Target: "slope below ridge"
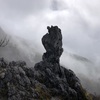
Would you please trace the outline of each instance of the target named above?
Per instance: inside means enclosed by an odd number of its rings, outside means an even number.
[[[88,61],[86,57],[84,61],[84,58],[80,56],[78,56],[78,60],[75,56],[73,57],[74,54],[72,54],[64,52],[61,58],[61,65],[62,65],[66,68],[68,68],[74,71],[80,80],[82,84],[83,87],[88,91],[93,94],[96,93],[94,94],[100,95],[100,88],[97,87],[100,87],[100,70],[98,66],[96,65],[95,64],[95,63],[89,60]]]
[[[8,34],[4,32],[4,31],[0,26],[0,40],[2,40],[6,37],[10,37],[9,36]]]
[[[70,53],[66,52],[68,53],[64,52],[61,57],[61,64],[64,66],[68,65],[67,66],[67,68],[71,68],[74,72],[75,70],[75,73],[79,73],[84,74],[88,76],[89,75],[91,71],[95,71],[94,68],[95,64],[94,66],[94,63],[86,58],[82,57],[81,56]],[[85,59],[85,60],[84,61],[84,59]],[[90,70],[90,68],[91,68],[91,69]],[[92,73],[91,72],[91,74],[92,74]]]
[[[26,63],[33,66],[35,63],[36,62],[38,62],[41,58],[40,53],[36,51],[39,51],[35,49],[37,48],[33,45],[30,45],[29,41],[26,40],[22,38],[12,35],[6,34],[0,27],[0,40],[5,38],[5,36],[8,40],[9,38],[9,40],[8,44],[4,47],[0,47],[0,57],[3,57],[9,61],[11,61],[16,60],[14,61],[22,60],[28,62]]]
[[[0,28],[0,37],[7,35],[1,27]]]

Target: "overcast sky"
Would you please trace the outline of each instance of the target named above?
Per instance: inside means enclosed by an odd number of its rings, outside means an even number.
[[[57,25],[61,28],[63,36],[63,40],[64,50],[67,52],[71,52],[88,58],[94,60],[98,62],[100,62],[100,0],[0,0],[0,26],[7,32],[11,34],[14,34],[24,38],[32,41],[40,45],[41,47],[41,38],[47,31],[46,27],[52,25]]]

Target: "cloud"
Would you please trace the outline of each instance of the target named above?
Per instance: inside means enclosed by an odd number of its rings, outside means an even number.
[[[39,1],[41,0],[11,0],[7,1],[5,0],[0,0],[0,12],[1,14],[0,19],[0,23],[3,28],[7,31],[12,34],[16,34],[16,35],[20,36],[29,40],[33,40],[33,42],[35,41],[39,44],[40,44],[40,40],[44,33],[45,35],[46,31],[47,33],[46,26],[51,25],[57,25],[62,29],[64,45],[65,51],[67,51],[75,53],[79,55],[81,55],[93,60],[93,59],[98,58],[99,58],[100,55],[99,50],[100,52],[99,44],[100,36],[99,34],[100,30],[99,26],[100,26],[99,20],[100,22],[100,13],[99,8],[100,1],[98,0],[91,0],[91,2],[89,2],[86,0],[71,0],[73,1],[67,0],[68,1],[64,0],[42,0],[42,2]]]
[[[5,11],[4,14],[6,12],[7,15],[11,15],[10,14],[14,15],[14,14],[18,16],[21,15],[22,15],[23,18],[23,15],[27,16],[27,14],[35,13],[39,13],[45,9],[48,9],[49,8],[49,4],[50,0],[46,1],[48,0],[43,0],[43,2],[40,2],[40,0],[29,0],[31,1],[25,0],[10,0],[8,1],[4,0],[0,0],[0,3],[1,7],[0,8],[2,8],[0,11]],[[13,17],[12,15],[11,17]]]
[[[51,3],[51,9],[55,11],[66,9],[67,9],[67,4],[65,4],[65,0],[60,1],[62,0],[52,0]]]

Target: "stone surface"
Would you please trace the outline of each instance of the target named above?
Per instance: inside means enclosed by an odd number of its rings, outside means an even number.
[[[49,62],[56,63],[54,62],[59,62],[59,58],[61,55],[63,51],[62,44],[62,36],[61,31],[57,26],[53,26],[49,27],[48,25],[47,30],[48,28],[48,33],[43,36],[42,41],[42,45],[43,43],[45,50],[46,48],[46,53],[44,53],[42,58],[44,59],[42,60],[47,60]]]
[[[52,27],[47,27],[48,31],[48,33],[44,35],[42,39],[42,43],[43,45],[46,50],[46,51],[43,55],[43,61],[40,62],[35,65],[34,70],[35,71],[34,76],[35,80],[36,80],[40,83],[45,85],[47,89],[48,89],[51,96],[52,97],[59,97],[60,99],[61,100],[87,100],[87,97],[86,99],[85,94],[80,82],[76,75],[75,76],[74,72],[68,69],[63,68],[65,67],[60,66],[59,60],[61,55],[63,51],[62,44],[62,37],[61,30],[56,26],[50,26]]]
[[[0,100],[92,100],[87,98],[79,80],[75,74],[74,73],[74,72],[61,66],[60,65],[59,60],[61,55],[63,51],[62,44],[62,39],[61,30],[56,26],[50,26],[52,27],[47,27],[48,29],[48,33],[42,37],[42,42],[46,50],[46,53],[43,54],[43,61],[40,62],[34,65],[36,66],[32,67],[27,67],[26,63],[22,61],[15,61],[9,62],[5,61],[2,57],[0,60]]]

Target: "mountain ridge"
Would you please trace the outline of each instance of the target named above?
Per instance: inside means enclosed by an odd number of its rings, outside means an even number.
[[[29,42],[21,38],[13,36],[11,36],[8,34],[7,34],[10,39],[11,39],[6,47],[2,48],[1,46],[0,51],[0,57],[4,57],[8,62],[15,61],[24,61],[26,62],[28,67],[34,67],[35,63],[36,63],[42,60],[42,53],[38,51],[37,46],[34,50],[34,46],[32,45],[30,45],[30,43],[28,43]],[[63,65],[65,68],[69,69],[69,68],[73,70],[79,78],[81,80],[82,84],[84,87],[85,88],[87,89],[87,84],[86,86],[85,81],[86,80],[90,78],[89,75],[90,75],[89,73],[92,72],[91,74],[94,73],[94,71],[95,71],[93,67],[92,68],[93,64],[93,62],[92,64],[90,60],[88,64],[88,60],[84,61],[81,60],[83,59],[79,60],[74,58],[76,57],[72,57],[74,54],[64,52],[63,57],[62,57],[60,62],[62,66]],[[91,85],[90,88],[90,89],[88,88],[90,90],[95,90],[94,89],[95,86],[96,88],[96,84],[93,83],[95,82],[91,80],[92,85],[90,84]],[[0,33],[0,38],[1,36],[1,34],[4,34],[2,38],[4,38],[6,36],[6,32],[5,34],[3,30],[3,32],[4,33]],[[86,79],[84,79],[81,77],[80,78],[80,73],[85,76],[83,77],[86,78]],[[96,90],[93,92],[93,91],[91,92],[94,93],[95,92],[95,93],[100,94],[100,92],[98,92],[99,90],[96,91]],[[95,80],[97,83],[98,85],[99,83],[99,81]],[[94,79],[95,79],[94,77],[95,76],[91,75],[93,78]],[[81,70],[78,69],[82,68],[81,69]],[[23,48],[24,46],[24,50]],[[31,43],[32,44],[32,41]],[[90,68],[91,67],[91,70]],[[92,69],[93,68],[93,71]],[[84,72],[86,73],[83,73]]]
[[[63,51],[62,44],[62,37],[61,30],[56,26],[50,26],[52,27],[48,27],[48,32],[47,34],[43,36],[42,41],[43,45],[46,50],[42,57],[42,61],[36,63],[34,67],[25,67],[27,66],[26,62],[18,61],[6,62],[2,57],[0,60],[0,99],[3,100],[92,100],[92,99],[83,88],[78,78],[72,70],[68,69],[65,68],[60,65],[60,56],[61,56]]]

